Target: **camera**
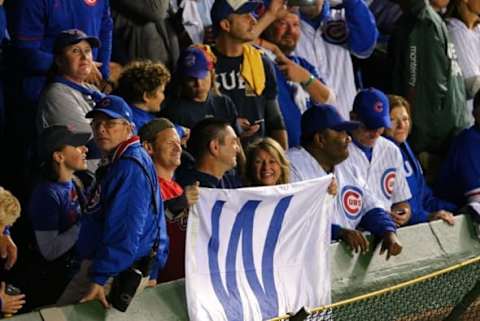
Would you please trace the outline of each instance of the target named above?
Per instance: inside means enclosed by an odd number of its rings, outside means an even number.
[[[118,310],[122,312],[126,311],[136,293],[137,290],[140,285],[143,276],[141,271],[134,268],[130,268],[118,274],[114,279],[112,283],[111,290],[108,299],[112,306]]]

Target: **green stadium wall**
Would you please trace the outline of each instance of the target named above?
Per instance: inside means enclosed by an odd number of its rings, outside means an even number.
[[[371,242],[370,251],[364,254],[355,254],[348,250],[343,243],[331,244],[332,284],[332,298],[334,302],[384,288],[427,274],[480,255],[480,243],[476,232],[476,228],[468,216],[457,216],[455,226],[450,226],[443,222],[439,221],[402,228],[397,232],[403,247],[402,253],[398,256],[386,261],[384,256],[379,256],[380,246]],[[92,302],[58,308],[46,308],[36,312],[16,316],[10,319],[14,321],[119,321],[188,321],[184,288],[184,279],[159,285],[154,289],[147,289],[140,295],[136,297],[125,314],[114,309],[104,310],[98,302]]]

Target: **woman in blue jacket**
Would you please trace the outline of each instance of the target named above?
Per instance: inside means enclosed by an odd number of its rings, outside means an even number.
[[[429,187],[426,183],[420,163],[407,142],[407,139],[411,129],[410,105],[402,96],[389,95],[390,109],[390,115],[392,123],[392,127],[385,130],[385,136],[397,144],[402,153],[407,180],[412,196],[409,202],[412,212],[412,216],[408,224],[411,225],[441,219],[452,225],[454,224],[454,217],[452,213],[457,210],[457,206],[453,204],[435,197]]]

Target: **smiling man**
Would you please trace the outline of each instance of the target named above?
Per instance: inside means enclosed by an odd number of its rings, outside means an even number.
[[[300,18],[298,12],[291,8],[289,12],[283,17],[278,19],[271,25],[267,29],[262,35],[265,39],[279,47],[283,54],[277,55],[276,60],[275,69],[279,94],[278,99],[281,111],[285,122],[288,135],[288,143],[290,147],[300,145],[300,121],[302,113],[314,104],[334,104],[335,100],[335,93],[323,83],[316,68],[305,59],[293,54],[301,35],[300,26]]]
[[[287,147],[287,134],[282,115],[279,109],[277,98],[277,85],[273,68],[272,62],[257,49],[249,44],[257,37],[255,12],[262,2],[243,0],[239,1],[229,0],[216,0],[211,10],[211,15],[214,31],[216,35],[216,45],[212,48],[217,58],[216,77],[221,92],[230,97],[237,107],[242,135],[247,143],[255,137],[269,136],[275,139],[285,148]]]
[[[143,279],[151,278],[151,286],[155,284],[159,268],[166,262],[168,239],[166,232],[163,204],[160,194],[155,168],[150,157],[141,145],[138,136],[133,136],[132,112],[124,100],[116,96],[108,96],[98,102],[95,108],[85,116],[92,119],[92,127],[96,144],[103,154],[103,165],[97,171],[97,186],[87,207],[86,214],[82,220],[82,226],[78,243],[79,254],[83,260],[81,269],[70,283],[60,299],[59,304],[73,303],[83,298],[82,302],[97,299],[106,307],[109,307],[104,286],[110,279],[120,274],[123,276],[135,269],[141,271]],[[121,277],[117,285],[121,286]],[[111,299],[115,303],[115,298]]]
[[[332,173],[336,179],[339,192],[336,197],[333,207],[332,220],[332,240],[343,239],[353,250],[365,252],[368,248],[368,241],[361,232],[356,229],[359,225],[376,236],[383,239],[381,254],[387,250],[387,257],[398,255],[403,249],[395,233],[396,228],[394,223],[386,211],[381,208],[381,204],[370,192],[365,181],[356,171],[352,171],[346,163],[349,158],[349,145],[351,145],[351,139],[347,132],[356,130],[360,124],[356,122],[345,121],[334,106],[327,105],[319,105],[308,109],[302,116],[301,124],[302,134],[302,147],[291,148],[288,152],[290,163],[292,181],[301,181],[324,176]]]

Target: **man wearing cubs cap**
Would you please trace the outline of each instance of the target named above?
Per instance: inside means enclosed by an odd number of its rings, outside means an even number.
[[[287,152],[290,161],[292,181],[300,181],[324,176],[332,173],[336,179],[338,192],[334,204],[334,211],[332,215],[332,239],[336,240],[341,239],[356,251],[366,252],[368,248],[368,241],[361,232],[355,229],[359,224],[374,235],[383,239],[381,254],[387,250],[387,259],[393,255],[397,255],[403,250],[395,234],[396,226],[386,211],[382,209],[379,201],[374,197],[367,187],[365,180],[358,176],[346,166],[346,161],[349,157],[349,147],[351,140],[347,132],[355,130],[361,125],[357,122],[345,121],[333,106],[327,105],[312,106],[303,113],[301,120],[301,146],[292,148]]]
[[[216,0],[211,9],[211,15],[214,31],[216,35],[216,43],[212,50],[217,58],[216,70],[220,91],[231,98],[237,108],[239,117],[238,122],[241,129],[240,136],[245,144],[257,137],[269,136],[275,139],[285,148],[289,145],[283,117],[280,111],[277,96],[277,86],[272,62],[250,43],[258,37],[258,31],[257,20],[255,15],[258,9],[262,7],[262,2],[243,0],[238,1],[232,0]]]
[[[63,304],[73,303],[79,300],[86,301],[97,299],[106,307],[110,306],[103,286],[113,277],[132,268],[142,271],[142,277],[150,279],[149,285],[155,285],[159,269],[166,261],[168,246],[162,200],[160,194],[155,168],[150,157],[140,144],[139,137],[133,135],[132,111],[122,98],[115,96],[107,96],[99,101],[93,110],[85,116],[92,119],[92,127],[96,144],[103,154],[103,166],[99,167],[96,174],[98,181],[93,196],[90,200],[83,220],[78,243],[79,256],[83,259],[81,269],[67,287],[58,303]],[[150,269],[143,270],[143,262],[153,259]]]
[[[395,144],[382,136],[384,129],[391,128],[389,101],[383,92],[374,88],[369,88],[360,91],[355,98],[350,118],[361,122],[361,126],[352,132],[353,143],[349,146],[350,157],[346,160],[346,166],[359,173],[366,181],[371,191],[382,204],[382,208],[391,213],[394,222],[399,226],[406,224],[412,215],[408,201],[411,197],[411,193],[406,178],[401,152]]]

